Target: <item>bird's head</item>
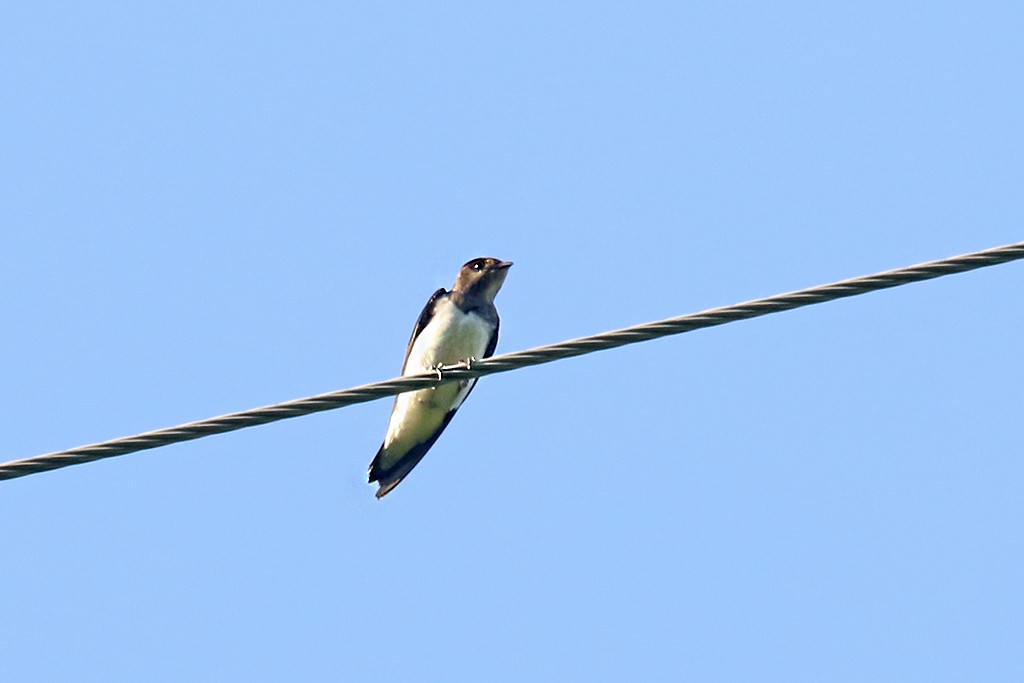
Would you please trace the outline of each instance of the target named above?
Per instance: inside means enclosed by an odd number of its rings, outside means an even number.
[[[480,297],[491,304],[505,280],[508,268],[514,264],[510,262],[504,262],[498,259],[486,257],[482,257],[470,261],[463,265],[452,290],[459,292],[466,297],[475,298]]]

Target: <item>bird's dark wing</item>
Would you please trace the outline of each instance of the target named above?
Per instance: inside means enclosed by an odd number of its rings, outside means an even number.
[[[433,317],[435,304],[440,297],[446,295],[447,291],[443,287],[435,291],[426,304],[417,321],[408,343],[405,357],[403,361],[402,372],[404,374],[409,355],[416,339]]]
[[[498,340],[500,325],[500,320],[496,316],[495,321],[495,327],[492,336],[484,353],[484,358],[488,358],[492,356],[496,348]]]
[[[382,466],[381,459],[384,449],[383,444],[372,462],[369,471],[368,479],[370,483],[376,482],[380,485],[375,497],[381,498],[399,484],[405,477],[423,458],[440,436],[454,416],[459,408],[455,408],[447,413],[438,429],[425,441],[415,445],[390,467],[385,470]]]

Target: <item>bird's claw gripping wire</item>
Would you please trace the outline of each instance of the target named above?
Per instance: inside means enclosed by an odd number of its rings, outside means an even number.
[[[472,365],[477,361],[476,357],[470,357],[460,360],[460,362],[452,367],[457,367],[461,366],[468,370],[472,370]],[[436,373],[438,382],[443,381],[443,372],[446,367],[444,363],[439,362],[430,367]]]

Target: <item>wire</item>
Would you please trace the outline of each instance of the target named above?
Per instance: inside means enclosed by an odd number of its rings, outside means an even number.
[[[990,249],[713,309],[493,357],[473,363],[471,369],[460,366],[442,368],[443,381],[455,381],[503,372],[746,319],[995,265],[1024,258],[1024,242]],[[439,381],[436,373],[423,373],[207,419],[131,436],[13,461],[0,465],[0,481],[93,461],[347,406],[436,385]]]

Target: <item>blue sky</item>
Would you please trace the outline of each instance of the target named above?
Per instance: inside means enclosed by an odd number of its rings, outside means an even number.
[[[2,459],[13,459],[392,377],[422,303],[468,259],[485,254],[516,262],[497,301],[502,318],[500,353],[1024,239],[1023,12],[1019,3],[569,3],[34,3],[0,9],[0,178]],[[1024,676],[1022,391],[1021,263],[1008,265],[484,379],[429,456],[388,499],[376,501],[364,475],[386,429],[388,400],[1,483],[4,549],[0,561],[5,676],[14,681],[503,680],[1009,680]]]

